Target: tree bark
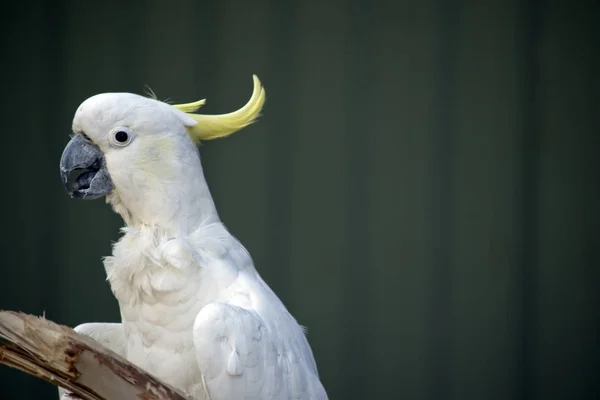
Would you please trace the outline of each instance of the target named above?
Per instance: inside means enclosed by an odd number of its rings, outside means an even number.
[[[93,340],[77,333],[67,326],[59,325],[44,318],[13,311],[0,311],[0,364],[4,364],[45,380],[63,388],[84,400],[179,400],[190,399],[175,389],[164,383]]]

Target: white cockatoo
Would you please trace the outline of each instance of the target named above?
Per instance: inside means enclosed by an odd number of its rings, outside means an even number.
[[[120,307],[121,323],[86,323],[76,327],[76,331],[92,338],[151,374],[196,399],[327,399],[311,349],[302,328],[256,271],[249,253],[237,239],[229,233],[220,220],[204,176],[197,144],[201,141],[227,136],[252,123],[260,113],[265,100],[265,92],[258,78],[254,75],[254,91],[247,104],[236,112],[220,115],[202,115],[194,113],[205,101],[176,105],[129,93],[104,93],[88,98],[77,108],[72,125],[74,134],[64,150],[60,163],[61,174],[71,198],[96,199],[104,196],[124,221],[123,235],[113,248],[113,254],[103,260],[108,280]]]

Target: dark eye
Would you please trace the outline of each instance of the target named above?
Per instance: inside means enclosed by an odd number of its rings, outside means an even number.
[[[127,141],[129,137],[127,133],[123,131],[118,131],[117,133],[116,131],[115,138],[117,142],[123,143],[127,142]]]

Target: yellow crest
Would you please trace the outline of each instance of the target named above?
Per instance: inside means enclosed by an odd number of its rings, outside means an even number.
[[[256,75],[253,75],[254,86],[252,96],[245,106],[236,111],[227,114],[215,115],[205,115],[193,113],[205,104],[205,99],[190,103],[173,105],[176,108],[184,112],[198,123],[187,127],[188,133],[195,143],[204,140],[209,140],[227,136],[237,131],[254,122],[259,116],[265,101],[265,91]]]

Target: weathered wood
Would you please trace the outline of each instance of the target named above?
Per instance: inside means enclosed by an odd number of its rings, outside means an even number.
[[[0,363],[15,368],[66,389],[84,400],[179,400],[190,399],[174,389],[93,340],[77,333],[68,327],[57,324],[44,318],[13,311],[0,311]]]

